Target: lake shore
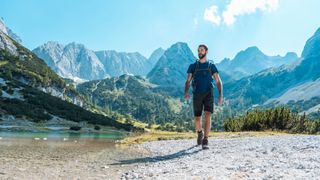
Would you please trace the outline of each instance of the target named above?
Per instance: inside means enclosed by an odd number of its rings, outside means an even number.
[[[0,179],[119,179],[124,172],[135,167],[132,165],[108,165],[118,161],[119,160],[124,160],[128,158],[137,158],[148,152],[144,152],[144,149],[140,149],[116,144],[110,139],[60,139],[52,140],[44,138],[9,138],[1,137],[0,142]]]
[[[189,136],[168,132],[150,132],[128,137],[116,143],[109,139],[57,139],[53,140],[41,138],[0,138],[0,179],[204,179],[265,179],[315,179],[320,176],[320,135],[305,135],[270,132],[213,133],[209,140],[209,150],[202,150],[200,146],[195,146],[196,140],[192,132]]]

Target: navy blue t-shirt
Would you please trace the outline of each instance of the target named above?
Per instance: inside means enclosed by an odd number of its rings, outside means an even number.
[[[198,63],[197,72],[195,75],[194,73],[196,66],[196,62],[189,65],[187,72],[188,73],[192,73],[193,75],[193,80],[195,80],[196,84],[196,88],[194,92],[195,93],[205,93],[209,91],[210,90],[210,86],[213,86],[212,81],[213,83],[213,79],[210,73],[210,71],[208,71],[209,62],[207,61],[203,63],[199,62]],[[218,71],[216,67],[213,63],[209,63],[212,65],[210,66],[212,74],[217,73],[218,73]]]

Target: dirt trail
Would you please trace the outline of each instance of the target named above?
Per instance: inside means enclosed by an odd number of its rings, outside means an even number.
[[[139,164],[139,168],[127,172],[122,174],[123,179],[183,179],[243,179],[320,179],[320,136],[296,135],[285,135],[280,136],[254,137],[228,138],[221,138],[213,137],[209,138],[210,150],[202,150],[199,146],[195,146],[195,139],[155,141],[133,146],[146,149],[153,154],[149,156],[121,161],[118,164]]]

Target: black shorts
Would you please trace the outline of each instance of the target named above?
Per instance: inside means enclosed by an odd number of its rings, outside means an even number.
[[[206,111],[213,113],[214,104],[213,101],[214,97],[213,96],[213,88],[210,88],[210,91],[209,91],[205,93],[193,93],[193,104],[194,116],[201,116],[203,110]]]

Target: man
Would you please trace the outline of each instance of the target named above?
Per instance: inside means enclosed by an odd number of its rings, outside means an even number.
[[[202,146],[203,149],[208,149],[208,139],[209,133],[211,129],[211,115],[213,112],[214,105],[213,94],[213,80],[212,76],[214,76],[219,93],[218,102],[219,105],[222,105],[223,94],[222,93],[222,83],[217,69],[215,65],[207,61],[208,48],[205,44],[200,44],[198,48],[198,55],[199,59],[194,63],[190,64],[187,73],[188,73],[186,82],[185,83],[185,98],[187,101],[190,99],[189,92],[190,83],[192,80],[193,100],[193,105],[195,121],[195,127],[197,134],[198,132],[197,144]],[[205,119],[205,123],[204,134],[202,128],[202,112],[204,110]]]

